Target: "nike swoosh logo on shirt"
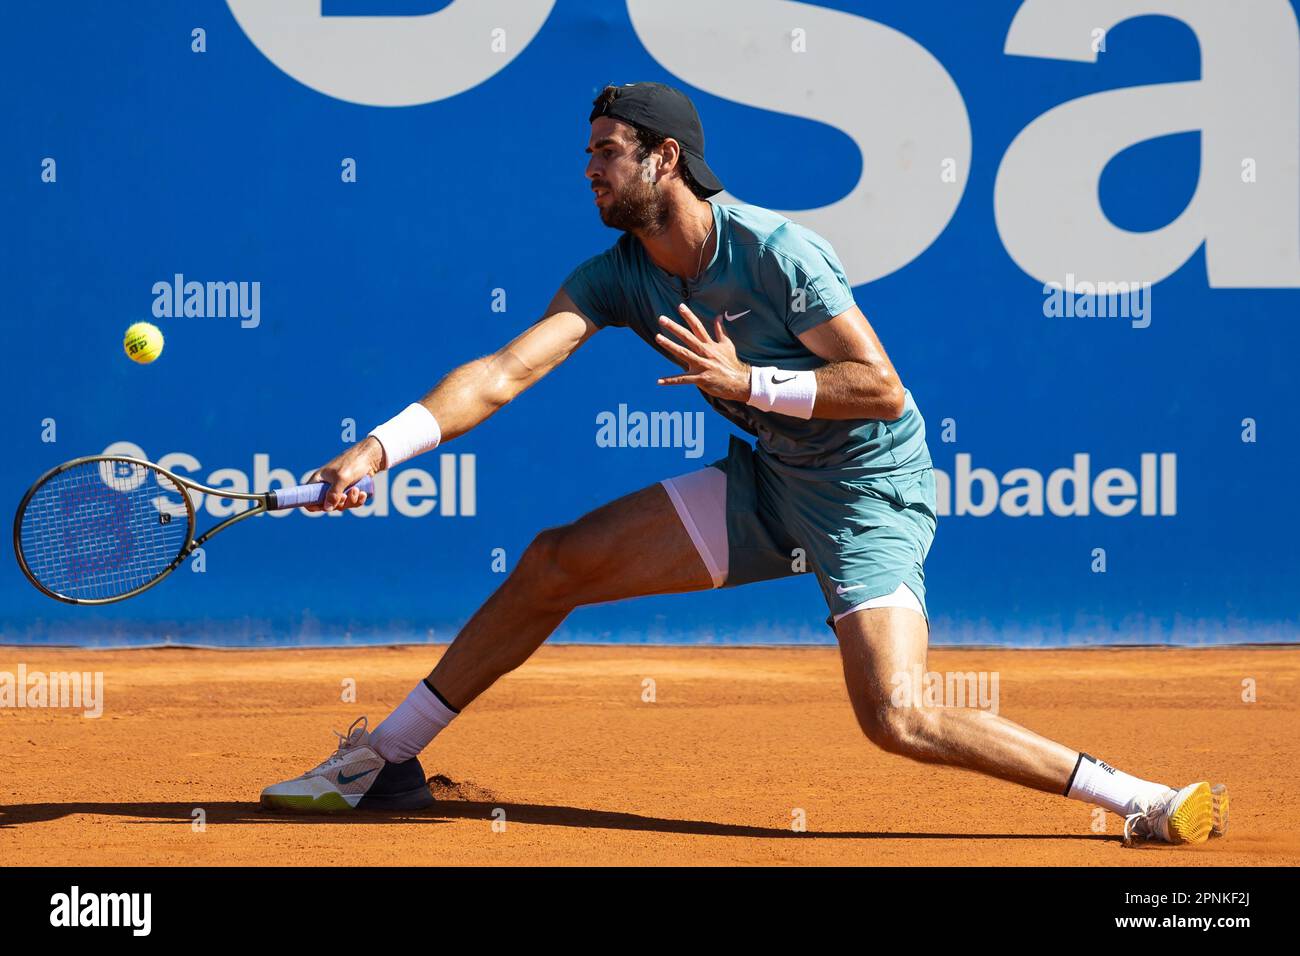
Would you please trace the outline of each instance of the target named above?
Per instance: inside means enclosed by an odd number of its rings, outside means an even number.
[[[349,776],[340,770],[337,777],[337,782],[341,785],[349,784],[377,771],[380,768],[373,768],[358,774]]]
[[[739,318],[750,313],[753,310],[747,310],[733,315],[728,311],[724,311],[724,319],[729,322]]]
[[[841,596],[849,591],[859,589],[867,585],[859,585],[846,588],[837,584],[836,591],[837,595],[841,595]]]

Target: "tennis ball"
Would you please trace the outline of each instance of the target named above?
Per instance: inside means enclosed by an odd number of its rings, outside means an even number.
[[[138,322],[131,325],[126,331],[124,339],[124,351],[132,361],[142,364],[148,364],[157,359],[163,350],[164,340],[162,332],[153,324],[146,322]]]

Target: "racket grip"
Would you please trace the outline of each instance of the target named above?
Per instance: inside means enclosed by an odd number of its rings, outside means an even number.
[[[330,485],[324,481],[279,489],[269,492],[268,510],[284,510],[323,502]],[[373,476],[366,476],[351,487],[358,488],[371,497],[374,493]]]

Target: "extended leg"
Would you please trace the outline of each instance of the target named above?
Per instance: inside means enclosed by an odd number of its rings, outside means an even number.
[[[1126,817],[1125,840],[1137,835],[1173,843],[1200,842],[1226,829],[1228,816],[1227,790],[1201,781],[1178,790],[1127,775],[990,712],[966,707],[931,707],[910,699],[901,705],[894,700],[894,690],[917,669],[925,673],[929,630],[922,615],[900,608],[878,608],[854,612],[837,620],[836,627],[850,699],[863,732],[882,749],[917,760],[961,767],[1052,793],[1064,794],[1099,805]]]

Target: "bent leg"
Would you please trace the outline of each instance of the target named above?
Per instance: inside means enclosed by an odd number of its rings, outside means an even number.
[[[895,706],[892,699],[899,675],[910,676],[915,668],[926,671],[928,628],[924,617],[914,611],[893,607],[854,611],[835,622],[848,692],[859,723],[866,736],[884,750],[920,761],[958,766],[1056,794],[1064,794],[1079,757],[1078,752],[1041,736],[1005,718],[986,711],[961,707]]]
[[[428,678],[452,707],[461,710],[503,675],[523,664],[575,607],[639,596],[710,589],[714,581],[662,484],[655,484],[608,503],[570,524],[541,532],[524,552],[512,573],[464,626]]]

